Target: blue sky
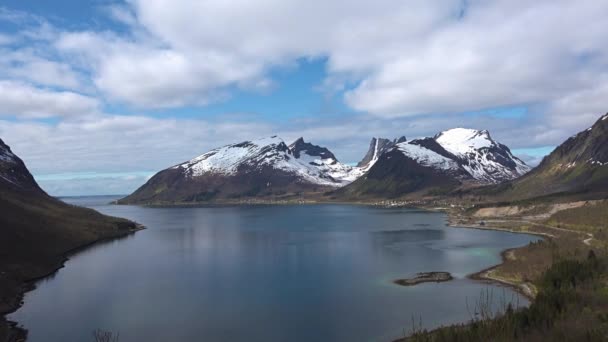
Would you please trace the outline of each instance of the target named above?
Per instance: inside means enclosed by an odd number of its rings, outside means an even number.
[[[592,1],[541,0],[537,2],[437,0],[392,1],[323,1],[267,0],[262,2],[165,0],[93,1],[59,0],[53,1],[5,0],[0,3],[0,137],[21,156],[43,187],[53,195],[122,194],[131,192],[156,171],[198,155],[223,144],[277,134],[288,142],[303,135],[308,141],[329,147],[342,162],[355,163],[364,155],[371,137],[423,137],[454,127],[485,129],[532,166],[566,138],[591,125],[605,110],[604,100],[608,94],[607,29],[604,25],[608,4]]]

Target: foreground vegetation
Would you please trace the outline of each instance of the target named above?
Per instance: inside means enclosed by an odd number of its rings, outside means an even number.
[[[445,327],[430,332],[414,329],[413,334],[405,340],[415,342],[474,341],[606,341],[608,337],[608,287],[607,260],[596,256],[595,252],[590,251],[586,260],[560,260],[549,268],[538,281],[538,295],[529,307],[516,311],[508,304],[498,318],[491,309],[488,301],[481,301],[476,304],[470,324]]]
[[[502,229],[542,234],[546,239],[518,249],[507,251],[503,254],[504,263],[491,269],[480,272],[480,278],[491,279],[515,286],[520,290],[533,289],[527,295],[534,297],[530,307],[517,310],[505,303],[497,312],[493,307],[489,296],[481,296],[471,310],[471,321],[467,324],[449,326],[430,331],[424,330],[414,323],[405,341],[423,342],[464,341],[608,341],[608,240],[606,232],[608,220],[608,201],[600,200],[563,205],[556,212],[556,207],[531,205],[505,210],[494,210],[496,216],[475,216],[479,211],[470,211],[456,219],[460,222],[481,228]]]

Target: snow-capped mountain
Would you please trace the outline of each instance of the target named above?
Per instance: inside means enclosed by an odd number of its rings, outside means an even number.
[[[389,150],[397,144],[401,143],[406,141],[406,137],[404,136],[397,139],[391,140],[383,138],[372,138],[369,146],[368,151],[364,157],[356,166],[360,168],[364,171],[368,171],[377,161],[381,155]]]
[[[276,136],[272,137],[238,143],[221,147],[208,152],[187,162],[174,166],[175,169],[179,169],[191,177],[198,177],[207,174],[234,175],[240,172],[254,172],[263,168],[268,167],[296,175],[304,182],[337,187],[351,182],[360,175],[360,171],[356,168],[340,163],[328,149],[307,143],[301,137],[288,147],[282,139]]]
[[[193,202],[223,200],[238,200],[250,198],[283,198],[325,192],[357,183],[377,177],[379,182],[395,176],[395,182],[386,181],[388,185],[405,184],[408,190],[426,186],[452,186],[460,182],[493,183],[517,177],[529,169],[524,163],[512,155],[508,148],[492,140],[487,132],[462,129],[455,129],[442,132],[434,137],[408,141],[403,137],[393,140],[373,138],[366,155],[356,168],[339,162],[333,153],[326,148],[307,143],[302,137],[289,145],[277,136],[233,144],[214,149],[197,157],[159,172],[135,192],[123,199],[124,203]],[[385,192],[400,191],[397,186],[381,190]]]
[[[490,136],[489,132],[485,130],[481,131],[472,129],[455,128],[438,133],[434,138],[425,138],[399,142],[392,147],[423,166],[448,171],[458,171],[462,180],[471,179],[480,183],[497,183],[519,177],[528,172],[531,168],[512,154],[508,147],[493,140]]]
[[[130,203],[136,202],[173,201],[184,202],[217,199],[237,199],[243,197],[268,196],[274,197],[307,192],[319,192],[343,186],[353,181],[364,173],[361,169],[340,163],[328,149],[308,143],[301,138],[288,146],[283,140],[276,136],[238,143],[217,148],[186,162],[174,166],[158,173],[133,194],[122,201]]]
[[[397,149],[407,156],[418,161],[424,166],[447,170],[464,169],[465,173],[463,177],[473,179],[480,183],[497,183],[516,178],[528,172],[530,168],[522,161],[513,155],[508,147],[493,140],[488,131],[460,128],[455,128],[441,132],[432,138],[415,139],[408,142],[405,137],[393,140],[378,138],[373,138],[367,153],[361,162],[357,165],[365,172],[371,169],[383,154],[393,149]]]
[[[433,139],[446,150],[456,156],[460,165],[477,181],[489,183],[496,183],[517,178],[530,171],[531,168],[518,158],[513,155],[508,147],[493,140],[487,130],[479,130],[460,128],[456,128],[439,133]]]
[[[342,186],[351,182],[361,176],[364,172],[361,168],[355,167],[340,163],[331,151],[324,147],[321,147],[305,142],[303,138],[300,138],[289,146],[289,149],[295,158],[297,162],[306,168],[316,170],[321,176],[328,176],[339,184],[332,183],[331,185]]]
[[[397,197],[408,193],[424,191],[445,192],[464,183],[491,184],[513,179],[525,174],[530,169],[524,162],[513,156],[508,147],[493,140],[487,131],[480,131],[469,129],[457,128],[441,132],[433,137],[397,142],[377,158],[365,175],[338,192],[348,197]]]

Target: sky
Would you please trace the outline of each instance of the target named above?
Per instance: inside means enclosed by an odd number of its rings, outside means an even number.
[[[532,166],[568,137],[589,126],[608,110],[604,101],[608,95],[608,2],[593,0],[375,0],[231,0],[137,0],[117,1],[95,0],[0,0],[0,136],[24,161],[43,188],[53,195],[129,194],[156,172],[222,145],[277,134],[288,143],[302,136],[308,141],[330,148],[343,163],[355,163],[362,158],[372,137],[428,137],[448,128],[461,127],[489,130],[493,138],[505,144]]]

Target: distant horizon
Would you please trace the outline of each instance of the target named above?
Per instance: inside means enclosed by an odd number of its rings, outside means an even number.
[[[541,0],[526,4],[503,0],[484,2],[430,0],[361,2],[343,1],[282,1],[257,4],[210,1],[129,0],[105,1],[55,0],[51,3],[32,0],[5,0],[0,8],[0,136],[26,163],[50,194],[127,192],[142,184],[150,174],[219,146],[275,133],[290,141],[300,136],[329,149],[344,163],[355,163],[364,155],[370,137],[428,136],[458,126],[490,130],[494,139],[510,147],[517,156],[532,166],[569,136],[590,126],[606,109],[608,70],[606,64],[608,31],[604,24],[608,3]]]
[[[161,169],[153,171],[117,172],[109,172],[105,173],[99,172],[92,172],[68,173],[33,175],[35,179],[43,189],[53,196],[58,197],[88,197],[111,196],[126,196],[133,192]],[[52,187],[55,182],[65,182],[92,181],[96,182],[102,179],[120,179],[131,182],[124,190],[124,194],[113,193],[115,189],[98,192],[81,193],[77,190],[73,191],[63,189],[55,190]],[[512,150],[513,154],[525,162],[525,158],[519,157],[522,153],[526,156],[534,156],[541,159],[555,149],[555,147],[543,147],[529,150],[522,149],[518,152],[517,150]],[[344,162],[344,164],[351,166],[356,166],[360,160],[352,162]],[[528,165],[535,168],[540,160],[536,161],[534,165],[528,164]],[[184,160],[164,167],[166,168],[184,161]],[[417,139],[423,137],[415,137],[407,140]],[[308,140],[304,137],[306,142],[315,143]],[[53,191],[65,191],[62,193],[58,193]],[[122,188],[126,184],[120,184]],[[201,154],[208,152],[204,150]],[[327,148],[332,149],[327,146],[322,146]],[[538,151],[537,155],[533,154]]]

